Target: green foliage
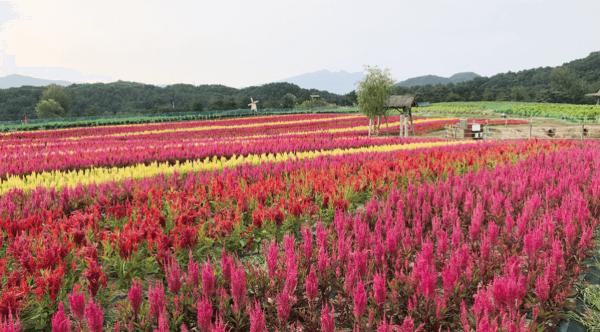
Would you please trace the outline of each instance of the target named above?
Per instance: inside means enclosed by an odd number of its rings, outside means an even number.
[[[52,98],[48,100],[44,100],[40,101],[36,107],[36,113],[38,118],[46,119],[49,118],[58,118],[62,117],[65,113],[65,111],[58,102],[54,101]]]
[[[218,98],[210,100],[208,107],[208,110],[214,111],[219,110],[226,110],[224,101],[222,97],[218,97]]]
[[[363,70],[367,73],[362,81],[358,82],[357,94],[358,106],[361,112],[370,119],[385,115],[385,103],[393,91],[394,80],[391,76],[390,69],[386,68],[384,71],[376,66],[372,67],[366,65]]]
[[[355,90],[354,90],[349,93],[345,95],[344,94],[343,101],[344,106],[353,106],[357,104],[358,104],[358,97]]]
[[[190,102],[189,107],[190,111],[195,112],[202,112],[203,110],[203,102],[200,100],[196,98],[195,98]]]
[[[286,94],[282,99],[281,106],[282,104],[282,108],[294,108],[295,102],[296,97],[290,94]]]
[[[48,86],[47,90],[43,92],[40,101],[49,100],[53,100],[57,102],[61,106],[64,111],[63,114],[60,114],[61,117],[70,114],[72,103],[70,98],[68,94],[64,91],[62,86],[54,84]]]
[[[97,116],[101,115],[101,112],[99,108],[93,105],[91,105],[86,108],[85,113],[86,116]]]
[[[273,97],[271,97],[268,101],[264,102],[261,108],[268,109],[282,108],[282,104],[277,101],[278,100]]]

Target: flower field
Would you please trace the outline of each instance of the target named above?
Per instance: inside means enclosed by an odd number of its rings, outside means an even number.
[[[72,129],[13,133],[0,135],[0,331],[252,331],[536,331],[550,328],[562,319],[586,259],[591,258],[600,205],[600,144],[593,141],[515,141],[495,142],[451,141],[385,136],[367,137],[368,123],[361,115],[321,114]],[[417,135],[458,122],[455,118],[414,118]],[[399,130],[399,117],[389,117],[390,132]]]

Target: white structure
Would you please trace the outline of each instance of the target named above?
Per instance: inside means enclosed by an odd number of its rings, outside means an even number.
[[[257,112],[257,108],[256,104],[260,101],[256,100],[258,101],[253,101],[252,97],[251,99],[251,104],[248,104],[248,106],[251,106],[251,111]]]

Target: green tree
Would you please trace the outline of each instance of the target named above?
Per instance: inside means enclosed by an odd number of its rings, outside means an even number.
[[[251,100],[250,97],[245,96],[238,99],[237,106],[238,109],[248,109],[250,108],[249,104],[251,104]]]
[[[88,116],[99,116],[101,113],[100,109],[97,107],[93,105],[89,105],[86,109],[85,111],[85,115]]]
[[[225,105],[222,97],[220,97],[210,100],[208,107],[209,110],[213,111],[220,110],[224,110]]]
[[[555,102],[568,103],[577,103],[582,101],[586,90],[583,83],[579,80],[577,78],[576,74],[569,69],[569,67],[563,66],[563,67],[552,69],[550,76],[550,92]]]
[[[508,98],[505,92],[504,91],[500,91],[496,97],[496,101],[507,101],[508,99]]]
[[[58,118],[63,117],[60,115],[65,113],[65,112],[61,105],[57,102],[52,99],[47,100],[41,100],[36,107],[35,110],[38,118],[42,119],[53,118]]]
[[[47,89],[43,93],[40,101],[52,99],[60,105],[63,110],[61,114],[59,114],[60,117],[64,117],[70,114],[72,103],[70,98],[68,94],[64,91],[62,86],[53,83],[49,85]]]
[[[228,97],[226,97],[223,102],[224,104],[224,109],[227,110],[233,110],[238,109],[238,104],[234,98],[235,97],[230,96]]]
[[[280,104],[278,100],[273,97],[271,97],[268,101],[263,104],[262,107],[265,109],[271,109],[280,108],[282,107],[281,102]]]
[[[369,119],[369,135],[371,134],[372,120],[379,116],[384,116],[386,120],[386,128],[388,112],[386,102],[390,97],[394,84],[395,80],[393,79],[389,68],[382,70],[376,66],[372,67],[368,65],[364,65],[364,71],[367,73],[363,79],[364,80],[358,82],[357,95],[359,111]]]
[[[510,95],[512,100],[515,101],[527,101],[529,98],[527,91],[524,87],[520,86],[516,86],[511,88],[511,92]]]
[[[349,93],[343,96],[343,104],[344,102],[345,106],[353,106],[357,103],[358,103],[357,95],[355,90],[354,90]]]
[[[286,94],[282,99],[282,104],[281,102],[282,107],[287,109],[294,108],[295,101],[295,97],[294,96],[290,94]]]
[[[482,96],[484,101],[493,101],[495,100],[495,96],[494,92],[490,89],[489,88],[485,88],[485,89]]]
[[[195,112],[202,112],[203,110],[203,104],[202,100],[195,98],[190,102],[189,107],[190,111]]]

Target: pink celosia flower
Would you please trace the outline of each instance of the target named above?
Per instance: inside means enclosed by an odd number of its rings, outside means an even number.
[[[134,280],[133,279],[132,285],[128,293],[128,297],[132,310],[136,315],[139,314],[140,309],[142,301],[142,292],[141,281],[138,279]]]
[[[231,281],[232,285],[231,284],[232,290],[232,296],[235,305],[239,308],[243,307],[244,303],[245,303],[247,284],[246,276],[244,267],[240,264],[237,268],[233,268]]]
[[[376,274],[374,277],[373,282],[373,288],[374,298],[377,305],[382,306],[385,302],[387,295],[387,287],[385,277],[380,274]]]
[[[465,332],[470,332],[470,326],[468,320],[468,315],[466,307],[464,300],[463,299],[461,306],[461,323]]]
[[[210,332],[213,309],[211,299],[205,296],[198,304],[197,316],[198,326],[201,332],[202,331]]]
[[[225,332],[227,331],[226,326],[227,328],[227,324],[223,324],[223,321],[220,315],[219,315],[216,320],[215,324],[214,325],[211,329],[211,332]]]
[[[356,319],[359,320],[364,314],[366,310],[366,306],[367,296],[364,285],[359,277],[355,290],[353,294],[354,296],[354,308],[353,312]]]
[[[162,310],[159,315],[158,324],[159,329],[158,332],[169,332],[169,323],[168,318],[165,311],[163,310]]]
[[[301,228],[302,238],[302,242],[301,247],[304,253],[305,257],[305,258],[308,262],[312,256],[312,244],[313,236],[311,230],[311,229],[308,225],[306,226],[302,225]]]
[[[174,259],[170,259],[168,263],[165,265],[166,277],[169,290],[173,295],[178,295],[182,285],[182,281],[181,279],[182,275],[182,271],[180,266],[178,262]]]
[[[335,330],[334,314],[335,312],[333,307],[332,305],[331,312],[329,309],[327,304],[327,302],[323,308],[322,307],[321,314],[321,331],[324,332],[334,332]]]
[[[85,319],[85,307],[86,303],[85,301],[85,297],[83,293],[78,293],[80,286],[77,284],[75,284],[72,292],[68,295],[68,299],[70,308],[70,312],[74,319],[80,323]]]
[[[117,323],[116,321],[114,332],[120,332],[120,324],[118,320],[117,319]]]
[[[211,296],[213,292],[215,283],[215,278],[214,271],[210,263],[210,259],[203,265],[202,270],[202,283],[203,293],[207,296]]]
[[[104,317],[103,312],[100,306],[100,303],[96,304],[92,301],[91,297],[89,302],[85,308],[85,317],[88,329],[92,332],[103,332],[103,321]]]
[[[261,307],[260,302],[256,301],[255,300],[254,306],[250,308],[250,332],[264,332],[265,328],[265,316],[264,312]]]
[[[59,304],[59,308],[58,310],[54,315],[51,321],[52,325],[52,331],[55,332],[70,332],[71,330],[71,324],[70,320],[66,317],[63,306],[62,300]]]
[[[189,253],[188,275],[189,282],[194,286],[194,288],[198,287],[199,285],[200,274],[199,269],[199,264],[195,262],[194,263],[193,257],[191,249]]]
[[[149,313],[150,316],[158,319],[163,310],[165,306],[165,300],[164,287],[161,281],[157,281],[153,290],[152,286],[149,287],[148,295],[150,304]]]
[[[223,247],[223,250],[221,260],[221,264],[223,276],[226,281],[229,282],[231,281],[232,273],[232,269],[236,268],[235,267],[233,263],[233,259],[229,253],[225,253],[225,247]]]
[[[312,264],[310,270],[310,271],[306,279],[306,295],[308,299],[311,306],[317,295],[318,291],[318,282],[316,274],[314,270],[314,266]]]
[[[549,296],[549,286],[548,279],[544,276],[538,276],[536,280],[535,291],[538,298],[540,302],[543,302],[547,300]]]
[[[8,317],[4,319],[5,320],[0,319],[0,331],[5,332],[20,332],[21,328],[21,326],[20,321],[18,315],[16,320],[17,321],[13,320],[12,310],[9,310]]]
[[[285,291],[285,290],[278,296],[277,301],[277,313],[279,320],[281,324],[285,324],[288,320],[291,309],[290,298],[290,294]]]
[[[275,277],[275,273],[277,268],[278,248],[277,244],[275,240],[273,240],[267,251],[267,255],[266,259],[268,267],[268,272],[270,277],[273,278]]]

